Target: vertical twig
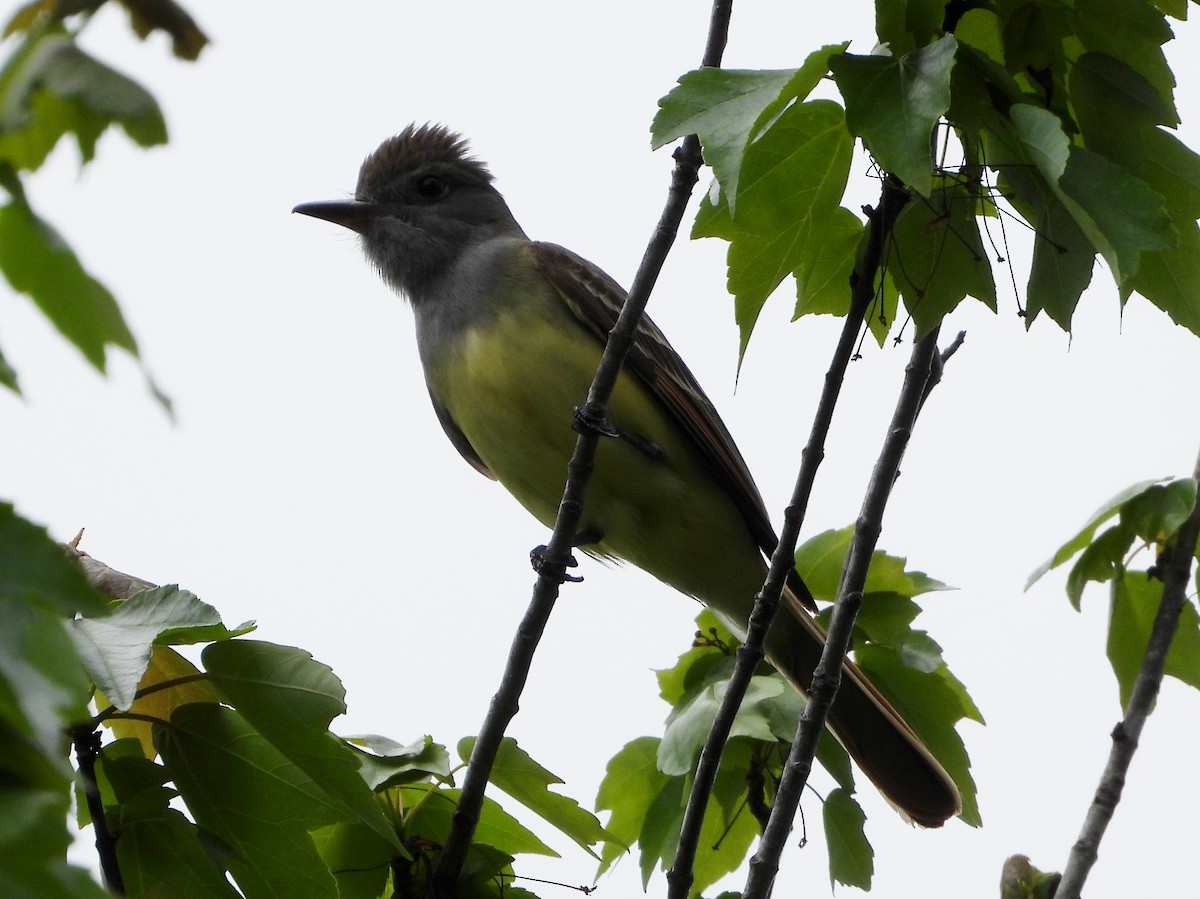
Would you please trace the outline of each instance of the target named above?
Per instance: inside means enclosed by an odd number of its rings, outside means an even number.
[[[783,588],[794,563],[794,554],[817,471],[824,458],[824,447],[846,372],[865,317],[876,294],[876,278],[894,222],[910,196],[901,183],[890,175],[884,180],[878,209],[869,210],[869,234],[866,250],[851,279],[851,302],[825,381],[791,497],[784,514],[784,523],[762,590],[755,599],[745,639],[738,651],[737,661],[699,759],[672,866],[667,874],[669,899],[685,899],[692,888],[694,864],[705,811],[719,768],[723,750],[754,671],[763,659],[765,638],[778,609]]]
[[[1176,631],[1179,617],[1185,602],[1192,561],[1200,534],[1200,494],[1195,506],[1176,534],[1176,540],[1164,578],[1162,597],[1142,664],[1136,679],[1125,715],[1112,732],[1112,744],[1107,762],[1080,834],[1070,853],[1056,896],[1060,899],[1078,899],[1090,871],[1098,858],[1099,844],[1121,798],[1126,776],[1146,721],[1154,707],[1164,673],[1166,657]],[[1200,459],[1198,457],[1193,476],[1200,481]]]
[[[71,730],[71,734],[85,797],[95,834],[95,843],[105,884],[112,893],[123,896],[125,891],[116,851],[116,838],[108,828],[102,799],[96,777],[95,765],[101,748],[100,733],[89,724]]]
[[[598,430],[584,426],[581,430],[568,469],[568,476],[556,522],[530,602],[513,641],[499,689],[492,700],[471,755],[461,795],[434,876],[434,893],[442,899],[451,899],[479,817],[487,781],[507,725],[515,715],[534,654],[565,577],[599,438]],[[580,418],[586,423],[603,421],[614,386],[657,277],[676,236],[702,161],[699,140],[693,135],[686,138],[674,153],[675,165],[665,207],[654,230],[617,321],[611,333]],[[719,66],[727,37],[732,0],[714,0],[703,66]]]
[[[747,899],[764,899],[769,895],[799,801],[811,769],[816,748],[840,681],[842,666],[862,599],[868,568],[882,524],[882,517],[925,394],[937,352],[938,327],[915,344],[888,433],[871,477],[856,526],[822,655],[814,674],[809,696],[779,786],[768,825],[752,861],[743,896]]]

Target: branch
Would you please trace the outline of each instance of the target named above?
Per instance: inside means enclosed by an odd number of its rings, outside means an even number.
[[[895,220],[910,196],[901,183],[889,175],[884,180],[878,209],[868,210],[869,239],[862,259],[851,277],[851,302],[826,377],[807,443],[801,454],[801,464],[790,501],[785,511],[780,540],[772,556],[765,584],[755,600],[745,639],[738,651],[737,660],[699,759],[671,870],[667,872],[669,899],[687,899],[694,881],[693,870],[706,808],[718,771],[726,742],[752,676],[764,657],[765,636],[778,610],[783,587],[795,563],[794,556],[804,518],[840,392],[865,316],[876,295],[876,279]]]
[[[937,352],[938,327],[915,344],[888,433],[873,472],[854,533],[825,644],[776,796],[770,820],[751,863],[744,894],[745,899],[764,899],[769,895],[802,793],[811,769],[816,748],[841,678],[842,664],[849,646],[855,619],[861,605],[869,565],[881,528],[883,514],[929,382]]]
[[[492,700],[471,755],[461,795],[434,876],[434,894],[442,899],[451,898],[477,824],[488,778],[507,725],[515,715],[535,652],[565,577],[600,434],[596,428],[584,424],[568,467],[568,476],[553,533],[543,555],[532,598],[514,638],[499,689]],[[655,282],[675,238],[702,163],[699,139],[691,134],[674,153],[675,164],[667,200],[609,339],[583,409],[576,416],[583,423],[603,423],[609,399]],[[702,65],[719,67],[727,37],[732,0],[714,0]]]
[[[1146,721],[1154,706],[1163,677],[1166,659],[1186,597],[1192,559],[1200,533],[1200,494],[1195,506],[1177,532],[1174,547],[1165,573],[1162,597],[1142,664],[1136,680],[1124,718],[1113,730],[1109,757],[1079,837],[1072,848],[1056,896],[1060,899],[1077,899],[1092,867],[1098,858],[1099,844],[1121,798],[1126,776]],[[1200,481],[1200,457],[1193,476]]]
[[[116,895],[125,895],[125,890],[116,852],[116,838],[108,828],[103,802],[96,777],[95,765],[100,749],[100,734],[90,723],[72,730],[71,735],[74,745],[84,793],[95,834],[95,842],[102,872],[106,886]]]

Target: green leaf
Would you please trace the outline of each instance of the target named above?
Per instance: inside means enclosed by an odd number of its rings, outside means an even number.
[[[728,681],[723,677],[720,681],[709,685],[689,700],[672,710],[658,753],[658,767],[667,775],[686,775],[692,770],[726,692]],[[743,736],[774,743],[775,735],[759,704],[780,695],[786,688],[781,679],[764,676],[752,677],[730,732],[731,737]]]
[[[1095,263],[1096,249],[1061,203],[1051,202],[1043,206],[1036,222],[1032,264],[1026,294],[1026,328],[1031,327],[1034,320],[1042,310],[1063,329],[1069,331],[1074,311],[1084,289],[1090,284]]]
[[[454,812],[461,797],[461,790],[443,788],[421,783],[394,788],[404,799],[404,806],[413,810],[404,818],[405,837],[410,843],[415,840],[428,840],[440,845],[445,842]],[[535,854],[559,857],[557,853],[494,801],[485,797],[473,839],[475,843],[493,847],[509,855]]]
[[[1193,478],[1182,478],[1167,484],[1154,484],[1123,504],[1120,510],[1120,522],[1144,541],[1151,544],[1162,544],[1172,537],[1189,515],[1196,503],[1197,483]]]
[[[119,347],[137,356],[137,345],[111,293],[83,269],[78,259],[57,232],[22,203],[14,202],[0,208],[0,269],[14,290],[28,295],[64,337],[76,346],[97,370],[105,371],[107,345]]]
[[[209,861],[195,826],[176,810],[165,808],[159,821],[143,818],[123,825],[117,845],[117,856],[127,895],[135,897],[170,896],[174,899],[239,899],[239,895]]]
[[[1167,209],[1179,217],[1175,219],[1176,229],[1181,225],[1179,219],[1190,219],[1193,223],[1200,215],[1200,156],[1172,134],[1160,128],[1146,130],[1143,136],[1144,144],[1137,172],[1153,190],[1163,196]]]
[[[153,645],[160,634],[172,629],[200,625],[220,624],[220,617],[215,608],[199,600],[194,594],[172,585],[139,592],[119,605],[111,615],[101,618],[82,618],[70,622],[70,632],[77,649],[96,685],[118,709],[128,710],[134,700],[134,694],[149,662]]]
[[[21,394],[16,371],[9,365],[0,352],[0,386],[4,386],[19,395]]]
[[[1047,3],[1031,2],[1017,7],[1009,15],[1004,25],[1002,34],[1003,54],[1006,67],[1013,74],[1033,70],[1048,70],[1063,59],[1062,39],[1071,31],[1065,9]]]
[[[605,830],[613,837],[603,847],[598,874],[606,871],[636,842],[640,842],[652,804],[672,780],[657,768],[658,738],[640,737],[628,743],[609,761],[597,795],[596,809],[610,811]]]
[[[1123,572],[1125,557],[1133,543],[1135,536],[1129,528],[1118,525],[1104,531],[1094,542],[1086,546],[1068,575],[1066,587],[1069,600],[1078,612],[1081,607],[1082,595],[1087,583],[1112,580]]]
[[[945,11],[945,0],[882,0],[876,4],[876,30],[879,43],[887,45],[892,54],[898,56],[918,47],[922,47],[929,43],[940,33]]]
[[[1002,869],[1000,899],[1053,899],[1062,875],[1055,872],[1043,872],[1032,866],[1027,856],[1015,855],[1006,859]]]
[[[847,313],[850,303],[850,277],[855,263],[857,247],[865,226],[853,213],[839,205],[831,212],[822,229],[815,229],[809,247],[794,271],[797,287],[797,297],[793,321],[806,314],[828,314],[842,316]]]
[[[1058,193],[1090,241],[1097,247],[1112,271],[1116,283],[1122,284],[1136,275],[1143,250],[1164,250],[1178,245],[1179,239],[1167,214],[1162,197],[1129,171],[1084,148],[1072,146],[1067,165],[1059,181]]]
[[[210,41],[186,11],[173,0],[158,0],[154,3],[140,3],[128,5],[131,26],[140,38],[145,38],[155,30],[161,30],[171,37],[173,55],[179,58],[194,62]]]
[[[741,739],[731,742],[726,748],[701,829],[699,844],[704,849],[698,854],[694,867],[693,893],[698,893],[737,869],[744,860],[750,847],[759,834],[759,828],[755,819],[746,809],[748,774],[754,762],[755,751],[749,741]],[[765,804],[771,801],[771,787],[768,782],[766,796],[762,797]],[[671,859],[664,859],[664,871],[673,862],[674,846]],[[680,824],[684,810],[680,807]]]
[[[842,789],[834,789],[826,798],[822,807],[823,822],[829,849],[829,871],[831,888],[838,883],[869,891],[874,870],[873,865],[874,852],[864,832],[865,815],[851,794]]]
[[[1160,478],[1136,483],[1126,488],[1108,500],[1089,516],[1081,530],[1056,550],[1053,556],[1032,573],[1026,583],[1026,591],[1037,580],[1047,572],[1061,565],[1083,549],[1091,542],[1100,525],[1119,514],[1121,507],[1127,502],[1155,485],[1164,483],[1168,478]]]
[[[88,719],[89,682],[65,630],[63,618],[41,601],[0,596],[0,725],[0,782],[33,788],[64,788],[72,770],[67,763],[63,729]]]
[[[569,837],[595,858],[600,858],[591,847],[600,842],[614,840],[613,835],[605,831],[596,817],[579,806],[575,800],[551,791],[548,787],[564,782],[536,762],[512,738],[503,738],[489,776],[489,781]],[[458,752],[463,761],[468,761],[475,744],[475,737],[469,737],[459,741]]]
[[[52,539],[45,529],[17,515],[12,504],[0,503],[0,600],[36,600],[46,603],[62,615],[70,617],[78,613],[89,615],[106,615],[109,610],[108,603],[88,582],[80,566],[70,559],[63,547]]]
[[[191,702],[220,702],[223,696],[206,680],[200,680],[201,672],[189,661],[168,647],[154,646],[146,670],[138,684],[138,690],[142,692],[129,708],[131,718],[113,717],[107,718],[104,723],[116,737],[138,739],[145,758],[153,758],[155,754],[153,739],[153,721],[167,722],[176,708]],[[104,711],[109,703],[102,691],[96,695],[97,707]]]
[[[1162,582],[1149,577],[1145,572],[1127,571],[1114,584],[1110,614],[1107,654],[1118,682],[1121,708],[1127,708],[1135,680],[1142,664],[1162,597]],[[1187,602],[1183,606],[1175,634],[1166,658],[1165,673],[1200,690],[1200,617],[1193,603]]]
[[[1168,113],[1164,123],[1173,126],[1180,122],[1172,100],[1175,80],[1161,46],[1174,36],[1163,15],[1146,0],[1075,0],[1073,22],[1077,36],[1087,50],[1116,58],[1137,72],[1154,87]]]
[[[360,755],[327,731],[332,718],[345,713],[344,688],[332,671],[304,650],[257,641],[233,640],[208,645],[201,655],[210,678],[244,716],[272,745],[323,789],[342,810],[367,824],[379,835],[399,846],[393,829],[359,771]]]
[[[135,757],[114,757],[113,749],[121,744],[110,744],[101,756],[101,763],[106,777],[115,790],[119,803],[111,811],[119,824],[117,855],[127,895],[135,897],[169,896],[184,899],[237,899],[238,895],[207,856],[197,827],[176,810],[168,808],[167,802],[176,793],[161,786],[170,775],[165,769],[142,758],[136,741],[124,741],[140,754]]]
[[[339,899],[377,899],[383,894],[389,875],[389,865],[397,854],[395,848],[360,821],[352,821],[326,827],[313,832],[314,843],[324,862],[337,880]]]
[[[82,51],[68,35],[55,31],[38,31],[27,38],[25,44],[16,51],[0,75],[0,156],[16,169],[37,170],[63,134],[74,133],[84,164],[93,158],[98,136],[111,125],[119,124],[130,138],[143,147],[166,143],[167,135],[162,113],[153,97],[136,83]]]
[[[816,535],[799,546],[796,553],[796,569],[816,598],[828,601],[836,599],[837,590],[854,531],[853,525],[837,530],[829,530]],[[953,589],[921,572],[906,570],[907,558],[889,555],[885,550],[876,550],[873,554],[863,594],[890,594],[906,597],[914,597],[928,592]]]
[[[111,899],[111,894],[94,882],[85,870],[66,863],[66,851],[71,839],[66,827],[69,800],[67,790],[37,791],[7,789],[0,792],[0,896],[43,899]]]
[[[939,178],[942,185],[935,189],[928,200],[918,198],[908,204],[896,220],[887,259],[888,269],[903,297],[905,306],[914,319],[917,339],[928,333],[968,295],[976,297],[995,312],[997,305],[992,269],[982,242],[976,216],[976,201],[971,190],[965,190],[953,180]]]
[[[793,101],[803,100],[827,73],[829,56],[845,51],[847,44],[825,46],[810,54],[799,69],[744,71],[707,67],[686,74],[678,80],[680,85],[659,101],[660,108],[652,124],[652,145],[657,149],[672,140],[694,133],[700,138],[706,164],[712,167],[731,211],[736,210],[743,156],[761,128]]]
[[[199,702],[176,709],[169,726],[156,728],[156,746],[197,825],[221,838],[233,851],[226,860],[230,871],[247,898],[287,896],[337,899],[337,885],[315,849],[310,831],[345,819],[340,804],[318,787],[306,773],[286,759],[235,710]]]
[[[1079,57],[1072,66],[1068,81],[1073,109],[1087,148],[1136,172],[1145,153],[1148,133],[1157,130],[1156,125],[1172,119],[1174,114],[1159,96],[1154,87],[1132,68],[1118,60],[1103,54],[1089,53]]]
[[[764,302],[788,274],[796,270],[810,272],[825,249],[825,222],[834,216],[844,192],[852,153],[852,141],[846,130],[841,107],[829,101],[814,101],[791,106],[749,147],[742,167],[738,214],[728,231],[731,242],[728,257],[728,286],[735,298],[743,354]]]
[[[831,69],[846,102],[846,121],[851,133],[862,138],[879,165],[922,195],[927,197],[933,189],[930,135],[934,126],[950,105],[950,81],[957,45],[954,35],[948,35],[896,59],[845,54],[830,59]]]
[[[640,850],[639,863],[644,889],[655,867],[661,865],[664,869],[670,865],[677,848],[687,796],[684,777],[674,777],[667,780],[658,794],[653,796],[645,817],[642,831],[637,841]]]
[[[1165,312],[1177,324],[1187,328],[1194,334],[1200,335],[1200,228],[1193,219],[1177,215],[1172,218],[1180,241],[1177,246],[1162,251],[1142,252],[1140,266],[1128,285],[1128,289],[1135,291]]]
[[[1048,110],[1025,103],[1013,104],[1009,111],[1010,120],[1021,143],[1024,155],[1033,163],[1049,185],[1056,185],[1064,173],[1070,158],[1071,144],[1059,118]],[[1013,160],[1016,165],[1021,160]]]
[[[431,777],[446,783],[451,779],[451,767],[448,753],[443,745],[434,742],[431,737],[426,736],[405,747],[380,736],[359,736],[347,738],[347,742],[356,748],[365,747],[371,751],[359,754],[361,775],[371,789],[377,792],[394,786],[427,780]]]

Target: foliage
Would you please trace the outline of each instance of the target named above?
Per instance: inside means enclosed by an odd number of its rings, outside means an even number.
[[[985,3],[878,0],[876,52],[850,54],[848,42],[821,47],[790,71],[691,71],[663,101],[652,128],[655,145],[697,133],[714,176],[692,234],[728,241],[728,276],[744,353],[765,301],[790,274],[795,279],[795,314],[846,314],[866,227],[844,204],[856,140],[884,173],[901,180],[911,199],[887,236],[886,265],[865,323],[880,344],[892,333],[902,299],[917,336],[929,333],[969,295],[997,309],[994,263],[1004,263],[1005,221],[1019,221],[1035,234],[1024,296],[1027,325],[1042,313],[1066,330],[1099,257],[1113,276],[1122,304],[1136,292],[1200,335],[1200,157],[1176,138],[1175,82],[1161,50],[1187,5],[1179,0],[995,0]],[[114,604],[99,595],[43,530],[0,506],[0,895],[89,898],[106,895],[88,873],[65,861],[70,785],[79,780],[79,824],[116,837],[115,854],[128,896],[423,896],[460,796],[448,750],[427,736],[405,745],[377,736],[339,738],[329,728],[346,707],[337,676],[304,650],[245,638],[253,623],[226,628],[215,609],[178,587],[153,588]],[[0,77],[0,270],[101,373],[111,346],[137,356],[136,341],[113,296],[28,202],[24,181],[69,134],[84,166],[94,160],[100,136],[115,126],[142,148],[166,142],[166,121],[150,92],[80,47],[80,29],[103,2],[34,0],[16,11],[4,32],[14,43]],[[553,787],[559,780],[508,739],[488,777],[496,787],[610,868],[635,843],[643,880],[671,864],[697,755],[726,687],[737,639],[704,614],[695,645],[659,676],[660,695],[671,707],[662,736],[632,739],[610,762],[596,805],[609,813],[607,826]],[[963,794],[965,823],[982,820],[957,722],[983,718],[927,633],[912,626],[920,610],[913,597],[944,586],[880,551],[874,558],[854,636],[854,657],[947,767]],[[1030,580],[1073,559],[1066,592],[1077,609],[1089,581],[1110,582],[1109,655],[1125,705],[1161,595],[1156,578],[1196,497],[1195,480],[1139,483],[1104,505]],[[743,863],[770,803],[804,700],[765,666],[737,718],[704,822],[694,895]],[[826,733],[817,754],[836,786],[821,801],[831,883],[870,888],[874,858],[846,752]],[[485,801],[456,896],[532,896],[513,884],[519,855],[555,852],[499,803]],[[196,59],[208,38],[172,0],[121,0],[138,35],[165,30],[179,58]],[[796,566],[819,600],[834,598],[849,542],[850,529],[821,533],[798,550]],[[1188,602],[1167,660],[1167,673],[1200,687],[1200,613]],[[1012,895],[1046,895],[1053,881],[1025,864],[1005,873]],[[18,374],[0,357],[0,384],[19,393]],[[1132,571],[1138,553],[1154,548],[1154,561]],[[80,759],[78,774],[68,762],[68,734]],[[100,726],[113,738],[92,750]],[[456,747],[467,764],[474,741]]]
[[[596,803],[610,812],[608,828],[622,843],[637,843],[644,885],[657,865],[667,869],[672,862],[693,770],[732,671],[738,640],[707,611],[698,616],[695,644],[671,668],[658,672],[660,695],[671,707],[662,737],[637,737],[611,759]],[[855,635],[853,658],[901,712],[952,774],[964,799],[963,821],[978,826],[980,819],[966,753],[954,726],[965,717],[984,723],[981,714],[943,660],[939,645],[912,624],[921,610],[912,597],[948,587],[921,572],[906,570],[906,560],[878,551],[874,554]],[[696,894],[741,865],[761,825],[759,814],[769,807],[804,704],[802,696],[765,662],[753,679],[723,756],[716,787],[703,824],[702,845],[716,847],[696,860]],[[854,797],[855,783],[848,755],[827,731],[821,738],[817,758],[838,786],[821,800],[831,882],[870,889],[874,854],[864,832],[865,817]],[[796,566],[817,598],[833,597],[854,529],[820,533],[797,549]],[[619,846],[606,846],[600,871],[607,870],[620,856]]]
[[[5,27],[5,37],[20,34],[20,41],[0,70],[0,185],[8,194],[8,202],[0,207],[0,270],[15,292],[26,294],[57,329],[98,371],[105,372],[108,346],[120,348],[137,357],[137,344],[111,292],[88,272],[57,230],[34,211],[23,187],[22,174],[38,170],[63,137],[74,136],[83,166],[94,160],[98,138],[112,126],[119,126],[138,146],[151,147],[168,141],[163,115],[153,96],[137,83],[83,50],[62,20],[58,4],[43,0],[23,6]],[[131,15],[148,30],[171,21],[177,49],[192,48],[181,55],[194,59],[207,40],[191,20],[189,26],[171,13],[172,4],[130,3]],[[0,384],[19,393],[17,373],[0,357]],[[151,383],[152,392],[166,406],[165,396]]]
[[[846,314],[850,296],[844,288],[862,244],[864,225],[843,203],[853,141],[861,141],[880,169],[902,180],[913,195],[889,240],[887,271],[867,321],[880,343],[893,325],[898,292],[920,338],[969,295],[997,309],[993,264],[1007,261],[1008,253],[985,249],[1007,241],[1005,220],[1020,222],[1036,235],[1023,313],[1029,326],[1042,311],[1066,330],[1098,256],[1109,267],[1123,302],[1136,292],[1200,335],[1200,157],[1168,131],[1180,123],[1173,99],[1174,82],[1161,48],[1173,35],[1166,16],[1185,17],[1185,3],[1152,5],[1148,0],[1002,0],[988,4],[881,1],[876,4],[879,47],[870,55],[847,53],[845,44],[821,47],[796,70],[777,72],[697,70],[662,100],[652,131],[656,147],[691,132],[699,135],[716,180],[696,219],[693,235],[728,240],[728,280],[745,349],[763,303],[789,273],[796,279],[795,314]],[[829,76],[843,102],[808,97]]]
[[[81,825],[100,825],[113,835],[126,895],[216,897],[293,895],[359,897],[419,894],[458,799],[448,753],[428,736],[406,746],[378,737],[340,739],[328,727],[345,710],[344,691],[332,671],[303,650],[244,638],[254,624],[227,629],[213,608],[177,586],[148,589],[112,606],[95,594],[62,549],[6,506],[0,508],[0,597],[7,625],[0,639],[0,693],[8,698],[1,708],[0,753],[6,777],[0,800],[7,812],[0,833],[0,876],[5,896],[102,896],[86,873],[63,862],[71,771],[63,734],[72,733],[78,750],[101,724],[114,736],[95,757],[99,806],[80,796]],[[546,788],[558,780],[509,740],[491,780],[523,805],[585,848],[616,839],[575,802]],[[522,853],[556,854],[495,801],[485,805],[459,896],[512,896],[513,858]],[[173,647],[203,644],[198,667]],[[89,713],[85,703],[94,691],[98,713]]]
[[[1162,572],[1168,558],[1177,550],[1177,532],[1196,502],[1197,482],[1191,478],[1143,482],[1133,485],[1103,504],[1087,521],[1083,528],[1030,576],[1027,587],[1049,571],[1074,559],[1065,587],[1071,603],[1078,611],[1086,584],[1109,582],[1109,625],[1106,651],[1117,680],[1120,705],[1126,707],[1150,637],[1151,628],[1162,597]],[[1167,657],[1165,673],[1200,689],[1200,615],[1193,600],[1184,605]],[[1151,559],[1134,570],[1135,559],[1148,553]],[[1200,546],[1182,548],[1200,560]]]

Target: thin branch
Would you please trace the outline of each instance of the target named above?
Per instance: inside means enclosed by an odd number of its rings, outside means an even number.
[[[1098,858],[1099,844],[1121,798],[1126,777],[1146,721],[1154,707],[1164,673],[1166,658],[1177,628],[1179,617],[1185,602],[1192,561],[1200,534],[1200,495],[1192,511],[1177,532],[1175,544],[1165,572],[1162,597],[1142,664],[1136,679],[1124,718],[1113,730],[1110,754],[1080,834],[1070,853],[1056,896],[1060,899],[1078,899],[1090,871]],[[1193,472],[1196,479],[1200,481],[1200,457]]]
[[[100,733],[89,724],[72,730],[71,735],[74,746],[84,794],[95,833],[95,842],[102,872],[106,886],[116,895],[125,895],[125,890],[116,852],[116,838],[108,828],[102,799],[96,777],[95,765],[100,749]]]
[[[764,899],[769,895],[802,793],[811,769],[816,747],[840,682],[842,665],[850,642],[854,622],[862,603],[868,569],[882,525],[883,514],[925,395],[937,350],[938,327],[934,329],[915,345],[883,448],[874,469],[856,526],[821,659],[813,675],[811,689],[776,796],[771,818],[752,861],[743,896],[747,899]]]
[[[566,574],[600,435],[596,425],[603,422],[607,405],[654,284],[676,236],[702,161],[699,139],[693,135],[686,138],[674,153],[675,165],[665,207],[651,237],[620,314],[610,336],[583,409],[577,412],[580,433],[568,468],[568,477],[552,536],[544,551],[532,598],[513,641],[499,689],[493,698],[472,752],[461,795],[433,878],[434,893],[442,899],[454,897],[455,886],[477,825],[488,777],[508,724],[515,715],[534,655]],[[719,67],[727,37],[732,0],[714,0],[703,65]]]
[[[751,612],[746,638],[738,651],[736,664],[699,759],[671,870],[667,872],[669,899],[687,899],[693,882],[693,871],[705,812],[731,728],[752,676],[763,658],[765,637],[779,607],[782,591],[794,563],[795,550],[818,469],[824,458],[824,447],[847,368],[853,356],[856,339],[876,292],[876,279],[893,225],[910,195],[899,181],[889,175],[884,180],[878,209],[868,210],[870,228],[866,252],[851,278],[851,302],[822,390],[807,444],[801,454],[801,463],[794,489],[785,513],[779,543],[773,552],[767,578]]]

